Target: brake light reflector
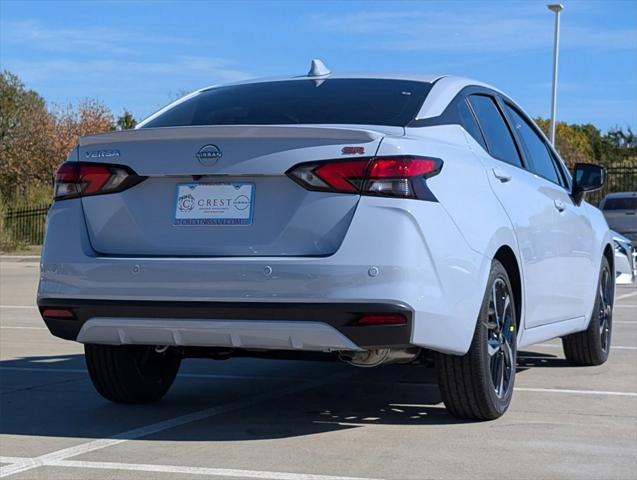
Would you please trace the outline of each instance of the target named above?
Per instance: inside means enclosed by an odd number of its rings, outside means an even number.
[[[287,171],[287,175],[307,189],[345,193],[356,193],[364,195],[371,195],[432,200],[436,199],[426,186],[425,179],[440,173],[443,164],[442,160],[435,158],[408,156],[398,156],[394,157],[378,157],[353,160],[339,160],[300,164]]]
[[[70,308],[58,308],[46,307],[41,309],[41,315],[44,317],[52,318],[75,319],[75,316],[73,312]]]
[[[112,193],[122,191],[142,181],[144,177],[137,176],[130,168],[121,165],[75,162],[66,162],[60,166],[55,175],[54,190],[54,199],[59,200],[101,194]]]
[[[384,313],[382,314],[366,314],[361,317],[358,321],[358,325],[405,325],[407,321],[404,315],[396,313],[397,314],[389,313]]]

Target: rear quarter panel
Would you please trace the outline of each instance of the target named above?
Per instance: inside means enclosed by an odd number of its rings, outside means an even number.
[[[488,173],[484,166],[472,151],[472,146],[462,128],[456,125],[443,125],[432,127],[407,129],[407,137],[395,140],[387,138],[380,144],[379,155],[399,154],[399,152],[441,158],[444,164],[440,174],[428,180],[428,186],[457,226],[469,246],[475,251],[491,260],[501,246],[506,245],[517,253],[517,245],[509,218],[492,191],[487,177]]]
[[[450,313],[445,325],[432,325],[426,313],[427,307],[423,306],[424,312],[422,316],[416,315],[414,343],[428,345],[427,336],[438,337],[444,334],[439,329],[447,329],[449,335],[457,336],[452,353],[464,353],[468,350],[474,330],[489,274],[492,260],[499,248],[505,244],[517,254],[517,244],[509,219],[491,189],[485,168],[472,152],[462,127],[453,125],[406,129],[406,137],[385,137],[379,148],[378,155],[417,155],[440,158],[444,163],[441,173],[427,180],[427,184],[454,228],[453,232],[438,227],[443,223],[440,219],[428,218],[417,218],[430,252],[430,261],[439,273],[440,291]],[[449,261],[463,255],[477,263],[468,275],[460,276],[451,271],[463,268],[460,262]],[[453,242],[451,236],[457,236],[460,242]]]

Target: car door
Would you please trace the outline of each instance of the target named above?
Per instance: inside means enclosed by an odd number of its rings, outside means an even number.
[[[510,218],[518,241],[523,281],[526,328],[533,327],[573,317],[573,306],[564,304],[565,293],[563,288],[562,275],[559,271],[564,262],[561,253],[568,234],[560,225],[558,218],[566,200],[561,186],[551,183],[531,171],[528,156],[514,134],[495,95],[473,94],[468,97],[468,101],[478,121],[487,145],[487,151],[482,152],[493,190]]]
[[[597,279],[597,268],[593,265],[594,235],[593,228],[584,207],[575,203],[571,197],[569,180],[557,155],[537,127],[519,108],[509,101],[503,101],[503,107],[514,133],[522,147],[530,171],[536,176],[538,184],[543,191],[554,200],[555,215],[554,236],[557,242],[556,249],[557,255],[555,269],[551,272],[557,284],[555,293],[558,302],[554,308],[559,320],[591,314],[585,311],[589,302],[587,292],[591,292]]]

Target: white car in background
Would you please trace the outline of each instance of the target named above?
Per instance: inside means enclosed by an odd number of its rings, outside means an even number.
[[[611,231],[613,237],[615,252],[615,259],[616,281],[617,284],[633,284],[637,276],[637,253],[630,240],[617,232]]]
[[[600,203],[599,207],[602,211],[610,228],[627,238],[631,241],[633,247],[637,247],[637,192],[615,192],[605,196]]]
[[[606,174],[602,166],[577,164],[573,178],[538,127],[513,100],[495,88],[478,81],[446,75],[336,75],[316,60],[307,75],[245,82],[201,89],[166,107],[131,130],[83,137],[56,174],[55,199],[48,216],[37,302],[45,322],[54,335],[84,343],[89,374],[98,391],[113,402],[140,403],[156,401],[166,393],[185,357],[227,358],[234,356],[304,358],[309,351],[367,368],[388,363],[418,363],[426,349],[434,351],[442,398],[450,413],[461,418],[494,419],[505,413],[513,395],[517,349],[562,336],[566,358],[577,365],[600,365],[610,354],[615,259],[612,236],[600,211],[585,201],[585,192],[601,188]]]

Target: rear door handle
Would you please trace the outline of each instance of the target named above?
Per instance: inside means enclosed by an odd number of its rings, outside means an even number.
[[[500,182],[505,183],[511,180],[511,175],[510,175],[501,169],[497,167],[496,167],[492,170],[494,175]]]
[[[560,212],[564,211],[566,207],[566,205],[560,200],[556,200],[558,199],[554,200],[554,205],[556,209]]]

